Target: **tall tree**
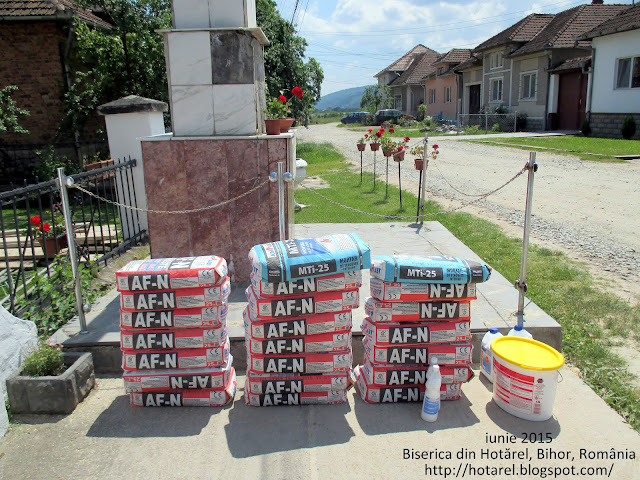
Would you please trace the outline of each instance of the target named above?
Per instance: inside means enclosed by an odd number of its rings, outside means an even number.
[[[390,87],[386,85],[373,85],[366,88],[361,99],[360,107],[371,113],[375,113],[377,109],[386,108],[390,108],[392,104],[392,99]]]
[[[293,87],[298,86],[303,89],[304,95],[301,101],[295,100],[292,104],[293,114],[299,123],[308,124],[313,107],[320,99],[321,93],[321,86],[324,76],[321,66],[314,58],[310,58],[305,63],[305,50],[308,45],[305,39],[296,35],[294,26],[280,15],[273,0],[257,0],[256,4],[258,25],[262,28],[270,42],[265,48],[265,66],[267,95],[271,97],[279,97],[281,91],[289,98]]]

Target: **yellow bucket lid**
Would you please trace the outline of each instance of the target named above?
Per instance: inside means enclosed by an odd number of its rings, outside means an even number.
[[[545,370],[556,370],[563,366],[565,360],[563,355],[547,344],[531,339],[521,337],[509,336],[503,336],[492,341],[491,346],[493,354],[510,363],[525,369],[542,371]]]

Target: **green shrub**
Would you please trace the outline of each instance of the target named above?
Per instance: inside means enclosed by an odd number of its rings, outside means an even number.
[[[479,127],[480,126],[474,125],[466,128],[463,133],[466,135],[474,135],[479,134],[481,133]]]
[[[581,125],[581,131],[584,136],[588,136],[592,133],[592,129],[591,129],[589,120],[585,118],[582,122]]]
[[[417,119],[418,121],[422,121],[425,119],[426,115],[426,108],[427,108],[426,104],[423,103],[418,106],[418,110]]]
[[[499,123],[494,123],[491,128],[491,132],[499,132],[501,131]]]
[[[636,123],[634,117],[629,115],[623,119],[621,131],[623,138],[628,140],[632,138],[635,134],[636,130]]]
[[[60,345],[54,345],[41,343],[38,348],[25,359],[22,365],[22,374],[29,376],[53,376],[61,374],[65,370],[62,352]]]

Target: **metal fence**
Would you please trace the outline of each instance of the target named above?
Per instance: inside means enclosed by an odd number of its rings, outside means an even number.
[[[464,131],[471,129],[486,133],[515,132],[518,125],[518,118],[517,113],[500,114],[492,113],[486,113],[484,114],[463,114],[459,115],[458,129],[459,133],[464,134]]]
[[[17,314],[33,304],[46,305],[50,300],[50,288],[63,288],[67,280],[59,267],[68,254],[67,242],[59,188],[55,179],[33,185],[28,185],[0,194],[0,227],[2,234],[2,245],[0,251],[0,300],[9,311]],[[108,201],[137,208],[132,168],[137,164],[135,160],[117,162],[112,161],[102,162],[99,168],[71,176],[77,184],[95,195],[90,195],[75,189],[69,193],[74,236],[76,241],[78,258],[86,264],[106,264],[111,257],[121,254],[146,238],[147,232],[141,229],[137,211],[118,207]]]

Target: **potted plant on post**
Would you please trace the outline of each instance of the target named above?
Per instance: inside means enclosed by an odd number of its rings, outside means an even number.
[[[416,171],[417,170],[422,171],[423,167],[424,157],[424,143],[420,142],[411,148],[410,153],[415,156],[414,161]]]
[[[381,138],[383,134],[384,133],[380,131],[373,133],[371,128],[370,130],[369,128],[369,139],[371,151],[375,151],[379,150]]]
[[[77,352],[62,352],[60,345],[41,343],[39,347],[25,359],[20,370],[9,376],[6,381],[8,398],[13,413],[48,414],[67,414],[72,412],[75,408],[89,393],[95,383],[95,378],[92,357],[90,353]]]
[[[367,140],[368,142],[369,134],[364,134],[363,137],[362,137],[358,140],[356,145],[359,152],[365,151],[366,145]]]
[[[402,141],[395,142],[395,151],[393,155],[394,161],[399,162],[403,161],[404,159],[407,147],[407,143],[410,141],[410,137],[404,137]]]

